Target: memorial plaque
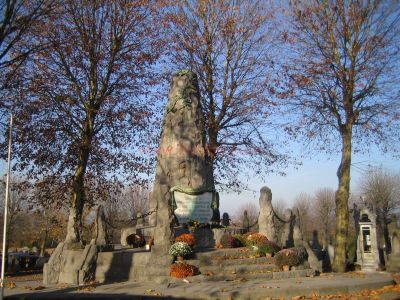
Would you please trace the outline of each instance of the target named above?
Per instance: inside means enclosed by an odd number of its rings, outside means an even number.
[[[190,220],[196,220],[202,223],[209,223],[213,215],[213,211],[211,207],[213,196],[213,192],[207,192],[200,194],[196,195],[192,195],[177,191],[174,191],[174,195],[175,201],[177,208],[174,212],[180,224],[186,223]]]

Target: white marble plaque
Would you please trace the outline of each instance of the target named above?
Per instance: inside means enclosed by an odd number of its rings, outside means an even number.
[[[197,195],[191,195],[177,191],[174,191],[174,196],[177,207],[175,214],[180,224],[186,223],[190,220],[196,220],[202,223],[207,223],[211,220],[213,213],[211,206],[213,196],[213,192],[207,192]]]

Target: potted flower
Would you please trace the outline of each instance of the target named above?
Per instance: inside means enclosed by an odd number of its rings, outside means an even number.
[[[190,246],[185,242],[175,242],[171,247],[169,251],[169,254],[177,258],[177,260],[183,260],[183,258],[191,254],[192,252],[192,250]]]
[[[171,277],[180,278],[185,278],[185,277],[197,275],[199,272],[198,268],[195,266],[188,264],[184,263],[180,263],[176,264],[172,264],[170,268],[170,275]]]
[[[196,240],[193,234],[183,234],[175,238],[175,242],[183,242],[187,243],[192,249],[195,246],[196,242]]]

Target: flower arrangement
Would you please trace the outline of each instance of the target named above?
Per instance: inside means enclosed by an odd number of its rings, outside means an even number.
[[[246,245],[250,247],[259,245],[264,244],[268,241],[268,239],[265,235],[257,233],[255,233],[248,235],[246,238]]]
[[[241,246],[245,246],[246,244],[246,239],[243,235],[239,234],[234,234],[233,236],[240,242]]]
[[[189,226],[195,228],[199,228],[200,226],[200,222],[197,220],[192,220],[192,219],[188,221],[187,224]]]
[[[220,241],[220,245],[221,243],[222,248],[236,248],[241,246],[241,242],[236,238],[233,236],[229,234],[225,234],[221,237]]]
[[[286,265],[290,266],[296,266],[300,264],[306,259],[307,259],[307,253],[304,247],[296,247],[292,248],[284,249],[275,254],[274,259],[275,257],[275,264],[279,267],[281,268]]]
[[[131,234],[126,238],[127,244],[133,247],[134,248],[142,247],[145,246],[145,240],[144,236],[143,236],[139,234]]]
[[[194,247],[195,243],[196,245],[196,240],[193,234],[183,234],[175,238],[175,242],[183,242],[187,243],[190,247]]]
[[[242,235],[243,239],[246,240],[247,240],[247,238],[251,235],[257,234],[257,232],[254,232],[250,231]]]
[[[183,242],[176,242],[170,247],[169,254],[175,257],[177,256],[181,256],[184,257],[189,255],[192,253],[192,249],[191,248],[187,243]]]
[[[170,275],[171,277],[180,278],[185,278],[185,277],[197,275],[199,272],[198,268],[195,266],[185,263],[174,263],[176,264],[172,264],[170,268]]]
[[[259,242],[253,245],[248,246],[253,252],[256,256],[260,256],[273,255],[282,249],[275,243],[271,241],[262,239]]]

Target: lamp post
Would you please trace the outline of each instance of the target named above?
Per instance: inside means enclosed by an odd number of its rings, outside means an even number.
[[[8,205],[9,193],[10,171],[11,158],[12,138],[13,116],[11,112],[10,115],[10,120],[9,135],[8,158],[7,166],[6,185],[5,197],[4,212],[3,235],[2,255],[1,274],[0,286],[1,288],[0,296],[0,300],[3,300],[4,296],[4,275],[5,271],[6,249],[6,243],[7,225]]]

